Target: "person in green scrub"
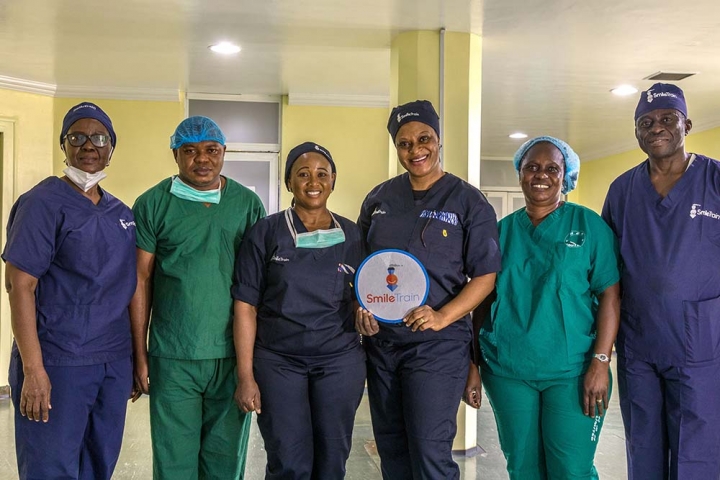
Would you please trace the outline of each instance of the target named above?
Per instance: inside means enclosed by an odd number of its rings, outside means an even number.
[[[496,283],[496,296],[482,324],[479,335],[482,381],[494,412],[510,478],[519,480],[548,479],[598,479],[593,462],[598,440],[611,392],[610,358],[619,323],[619,257],[616,238],[600,216],[587,208],[563,200],[563,196],[575,188],[580,164],[577,154],[564,141],[551,137],[539,137],[526,142],[516,153],[514,163],[527,206],[501,220],[498,225],[502,264]],[[470,368],[465,401],[479,407],[480,376],[477,369]]]
[[[133,338],[136,398],[142,393],[150,394],[150,415],[154,479],[208,478],[227,479],[243,478],[251,416],[238,409],[232,400],[236,385],[236,360],[233,342],[233,300],[230,293],[236,256],[246,231],[266,213],[256,193],[221,174],[225,151],[225,138],[219,127],[209,118],[194,116],[179,123],[170,143],[179,174],[164,180],[141,195],[133,207],[137,231],[137,263],[138,285],[130,306],[131,324]]]

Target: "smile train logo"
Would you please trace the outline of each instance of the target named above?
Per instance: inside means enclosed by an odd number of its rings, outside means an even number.
[[[395,268],[391,266],[386,270],[388,271],[388,275],[386,277],[387,288],[392,292],[398,287],[398,277],[394,274],[395,270]]]
[[[699,204],[692,204],[690,213],[690,217],[694,219],[697,215],[697,207],[702,206]]]
[[[716,220],[720,220],[720,214],[710,210],[702,209],[700,204],[692,204],[690,214],[691,220],[699,216],[703,216],[711,218]]]

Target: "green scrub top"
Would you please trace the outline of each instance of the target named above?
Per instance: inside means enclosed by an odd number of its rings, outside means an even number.
[[[259,219],[265,216],[264,207],[255,193],[227,177],[219,203],[207,206],[203,203],[180,199],[170,193],[171,179],[166,179],[140,196],[133,207],[137,231],[137,247],[155,255],[151,319],[149,337],[149,354],[154,356],[190,360],[218,359],[234,356],[232,332],[233,300],[230,293],[236,255],[245,232]]]
[[[591,359],[596,332],[597,295],[619,281],[619,257],[616,237],[606,223],[594,212],[582,206],[566,202],[544,219],[537,227],[533,226],[524,208],[501,220],[498,225],[500,247],[502,254],[502,271],[498,273],[496,284],[497,297],[481,330],[479,339],[485,368],[499,376],[528,380],[542,380],[573,377],[582,374]]]

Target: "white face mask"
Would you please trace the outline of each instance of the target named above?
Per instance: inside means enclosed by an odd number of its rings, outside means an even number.
[[[85,192],[86,192],[94,186],[96,185],[107,176],[104,171],[99,171],[95,173],[89,173],[72,166],[68,166],[63,172],[73,183]]]

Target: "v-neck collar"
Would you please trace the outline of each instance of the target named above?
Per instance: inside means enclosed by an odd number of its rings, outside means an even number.
[[[562,211],[568,203],[564,202],[549,214],[536,226],[534,226],[527,212],[525,207],[518,211],[518,220],[523,228],[527,230],[534,239],[539,239],[543,237],[547,231],[553,228],[553,224],[560,218]]]
[[[55,177],[57,181],[64,185],[66,192],[71,192],[73,198],[77,198],[79,202],[82,202],[82,204],[90,208],[101,209],[105,207],[109,201],[107,197],[108,193],[98,185],[98,188],[102,194],[100,196],[100,200],[96,205],[93,201],[76,190],[66,181],[59,177]]]
[[[646,192],[653,201],[656,207],[666,209],[670,209],[680,201],[693,183],[692,177],[699,171],[699,162],[702,158],[692,153],[695,157],[686,170],[664,198],[659,194],[653,185],[650,176],[650,163],[648,158],[640,167],[641,182]]]

